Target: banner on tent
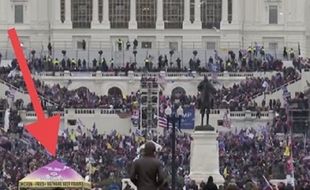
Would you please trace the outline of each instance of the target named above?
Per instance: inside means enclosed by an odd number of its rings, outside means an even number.
[[[85,188],[89,189],[90,188],[90,184],[85,182],[61,181],[50,182],[46,182],[42,181],[43,182],[38,181],[35,181],[31,182],[20,182],[19,185],[20,188],[39,188],[43,187],[52,188],[58,187],[63,188]]]

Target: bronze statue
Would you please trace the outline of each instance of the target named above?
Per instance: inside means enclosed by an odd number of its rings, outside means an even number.
[[[201,127],[203,127],[204,114],[205,115],[206,113],[207,119],[207,123],[206,125],[208,128],[209,124],[209,115],[212,104],[212,99],[216,92],[216,90],[212,84],[209,81],[207,77],[208,76],[205,76],[203,81],[200,82],[197,88],[198,88],[199,93],[198,102],[198,109],[200,109],[201,117]]]

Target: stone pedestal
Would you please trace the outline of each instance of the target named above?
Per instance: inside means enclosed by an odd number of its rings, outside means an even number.
[[[209,176],[212,176],[215,184],[220,185],[224,184],[224,178],[219,172],[219,154],[217,137],[217,133],[214,131],[195,131],[192,136],[193,140],[191,146],[191,150],[190,171],[190,175],[191,179],[195,180],[198,184],[202,181],[207,182]]]

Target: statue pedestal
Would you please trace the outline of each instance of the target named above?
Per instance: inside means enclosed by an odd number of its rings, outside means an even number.
[[[219,172],[219,154],[217,137],[217,133],[214,131],[194,131],[192,136],[193,140],[191,144],[191,150],[190,171],[190,175],[191,179],[195,180],[198,184],[202,181],[207,182],[209,176],[212,176],[215,184],[219,185],[223,185],[224,181],[223,176]]]

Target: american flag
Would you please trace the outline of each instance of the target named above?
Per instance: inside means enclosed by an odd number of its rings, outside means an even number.
[[[159,116],[158,121],[158,126],[162,128],[167,128],[167,118],[164,116]],[[172,123],[169,122],[169,128],[172,128]]]

